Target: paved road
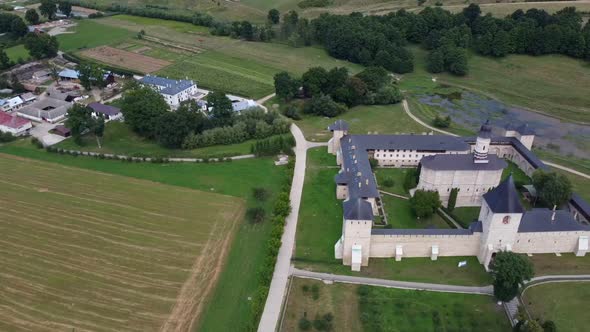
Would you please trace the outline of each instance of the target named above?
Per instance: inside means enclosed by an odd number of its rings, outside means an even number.
[[[272,332],[276,330],[277,325],[280,315],[284,296],[285,296],[290,270],[291,259],[294,247],[297,222],[305,174],[306,164],[306,152],[308,148],[308,144],[299,128],[293,123],[290,130],[296,141],[296,145],[295,149],[296,159],[293,179],[290,197],[292,210],[290,215],[286,219],[286,223],[282,240],[282,244],[278,256],[269,292],[261,319],[258,328],[258,332]]]
[[[403,107],[407,115],[411,117],[415,121],[429,129],[444,134],[453,136],[458,137],[459,135],[454,134],[434,127],[427,124],[411,113],[410,109],[406,100],[404,99],[402,102]],[[542,160],[542,162],[551,167],[557,168],[588,179],[590,179],[590,175],[583,173],[568,167],[553,163],[548,161]]]
[[[292,275],[297,277],[314,279],[326,281],[367,285],[394,288],[417,290],[422,290],[442,292],[476,294],[493,295],[493,289],[492,285],[479,287],[475,286],[460,286],[440,284],[421,283],[372,278],[338,275],[314,272],[292,268]]]

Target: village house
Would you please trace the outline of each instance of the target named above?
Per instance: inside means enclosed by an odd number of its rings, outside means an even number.
[[[9,133],[15,136],[20,136],[27,135],[32,127],[32,123],[28,120],[21,117],[19,117],[15,114],[9,114],[5,112],[0,111],[0,131],[4,133]]]
[[[181,102],[191,99],[197,92],[197,85],[191,80],[179,80],[164,78],[156,76],[146,75],[138,81],[142,84],[148,86],[157,91],[163,96],[167,104],[172,108],[177,108]]]
[[[19,96],[1,100],[0,102],[0,106],[1,110],[7,112],[11,112],[19,109],[24,106],[23,105],[24,103],[23,99]]]
[[[502,171],[506,166],[504,159],[512,161],[529,176],[537,169],[549,169],[530,151],[535,135],[527,126],[505,129],[503,136],[494,137],[489,123],[483,124],[477,137],[457,137],[434,135],[348,135],[349,126],[345,121],[339,120],[329,127],[333,134],[328,146],[328,151],[336,155],[341,170],[335,177],[337,199],[343,199],[343,218],[342,235],[335,245],[335,257],[356,271],[369,264],[369,257],[394,258],[399,261],[404,257],[429,257],[434,261],[440,256],[477,256],[479,261],[487,269],[496,252],[504,250],[530,254],[541,253],[572,253],[583,257],[588,250],[590,205],[574,193],[566,205],[559,210],[539,209],[526,210],[522,205],[512,175],[500,183]],[[418,167],[420,171],[417,189],[437,191],[444,202],[453,188],[458,188],[457,205],[470,206],[481,206],[478,220],[465,229],[421,229],[373,228],[373,218],[377,215],[380,197],[376,181],[371,169],[369,158],[377,160],[379,165],[391,167]]]
[[[94,118],[98,118],[101,114],[107,123],[108,122],[114,120],[121,120],[123,117],[122,113],[120,109],[116,107],[102,104],[97,102],[93,102],[89,104],[88,103],[88,107],[92,109],[92,113],[91,113]]]

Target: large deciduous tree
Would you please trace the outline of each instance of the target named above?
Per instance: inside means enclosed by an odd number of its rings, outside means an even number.
[[[416,190],[413,197],[410,200],[410,204],[413,211],[415,215],[419,218],[426,218],[432,216],[441,205],[440,198],[438,192],[434,191]]]
[[[270,22],[272,24],[278,24],[280,20],[280,14],[278,10],[273,8],[274,9],[269,10],[267,17],[269,23]]]
[[[156,135],[156,127],[161,115],[168,111],[168,106],[163,97],[157,92],[147,87],[142,87],[126,92],[121,101],[121,110],[125,118],[125,121],[131,129],[141,136],[153,139]]]
[[[79,80],[82,85],[86,90],[90,90],[94,86],[101,88],[105,86],[104,72],[103,69],[96,65],[91,63],[83,63],[78,66],[79,74]]]
[[[57,4],[55,0],[42,0],[40,5],[38,8],[41,14],[41,15],[45,16],[48,20],[53,20],[57,11]]]
[[[211,91],[206,97],[207,105],[210,110],[211,117],[213,122],[215,126],[224,126],[231,125],[234,113],[231,100],[227,97],[225,93],[221,91]]]
[[[67,17],[69,17],[72,11],[72,4],[68,1],[61,1],[58,3],[58,7],[59,11]]]
[[[572,187],[571,183],[567,177],[561,174],[558,174],[554,172],[547,172],[540,170],[538,170],[533,173],[532,179],[540,200],[549,207],[555,206],[559,207],[567,201],[571,197],[572,191]]]
[[[494,282],[494,294],[497,299],[507,302],[513,299],[518,293],[518,289],[526,280],[530,280],[534,275],[533,265],[526,256],[507,251],[502,251],[497,253],[493,261],[492,267]]]
[[[70,130],[71,134],[75,141],[79,143],[82,135],[89,131],[93,129],[94,125],[94,120],[91,115],[92,110],[86,106],[75,103],[68,111],[68,117],[65,124]]]
[[[53,36],[46,34],[40,34],[30,33],[25,36],[24,42],[24,46],[28,51],[32,58],[39,59],[51,57],[56,57],[59,45],[57,39]]]
[[[40,18],[36,10],[34,9],[28,9],[25,14],[25,18],[31,25],[35,25],[39,23]]]
[[[276,95],[282,99],[287,101],[291,99],[296,96],[300,86],[300,81],[292,77],[289,73],[285,72],[279,72],[274,77],[274,81],[275,91]]]

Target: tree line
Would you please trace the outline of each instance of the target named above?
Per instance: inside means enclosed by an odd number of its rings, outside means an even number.
[[[155,140],[167,148],[179,148],[190,149],[213,145],[238,143],[251,139],[261,139],[274,135],[289,132],[289,122],[282,118],[275,112],[267,112],[257,109],[245,110],[238,114],[233,110],[232,103],[223,92],[217,91],[210,92],[206,98],[208,110],[206,115],[195,101],[183,102],[176,111],[170,112],[168,106],[160,94],[148,87],[136,86],[131,88],[126,92],[121,101],[121,110],[125,118],[125,122],[134,132],[143,137]]]
[[[409,43],[421,45],[425,49],[430,51],[427,61],[428,70],[435,73],[445,71],[458,75],[467,74],[467,57],[466,50],[470,49],[482,55],[497,57],[502,57],[512,53],[535,55],[558,53],[578,58],[590,59],[590,23],[583,24],[582,15],[573,7],[567,7],[553,14],[540,9],[518,10],[504,18],[495,18],[490,14],[482,15],[481,10],[477,4],[472,4],[455,14],[438,7],[428,7],[418,13],[407,12],[403,9],[383,16],[364,16],[359,13],[344,15],[324,14],[313,20],[298,17],[298,13],[291,11],[283,16],[279,37],[294,47],[310,45],[315,42],[323,45],[331,56],[367,66],[380,66],[397,73],[412,72],[414,65],[413,55],[405,48]]]
[[[347,108],[362,104],[371,105],[381,105],[392,104],[402,101],[402,96],[397,86],[393,84],[392,76],[383,67],[369,67],[355,75],[350,75],[346,67],[335,67],[330,70],[319,67],[312,67],[299,78],[295,78],[285,71],[275,75],[274,80],[275,91],[277,96],[288,102],[296,97],[306,99],[302,109],[303,113],[333,117],[345,112]],[[289,105],[284,114],[295,119],[299,118],[299,109],[294,105]]]

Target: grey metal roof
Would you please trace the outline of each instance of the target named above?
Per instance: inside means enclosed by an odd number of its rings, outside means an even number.
[[[474,154],[439,154],[435,155],[427,156],[421,159],[421,166],[433,170],[456,170],[460,171],[467,170],[496,171],[501,170],[507,167],[507,163],[502,159],[493,154],[488,155],[488,163],[474,163]]]
[[[111,116],[112,116],[116,115],[120,113],[120,109],[116,107],[108,105],[105,105],[97,102],[93,102],[89,104],[88,103],[88,107],[92,109],[94,111],[98,113],[105,114]]]
[[[363,147],[367,150],[386,149],[397,149],[433,151],[442,152],[450,151],[463,152],[470,152],[470,146],[463,139],[451,136],[443,135],[354,135],[352,136],[358,145]]]
[[[554,211],[544,208],[540,209],[534,209],[526,212],[523,216],[520,223],[518,231],[520,233],[533,232],[554,232],[577,231],[590,231],[590,226],[579,224],[573,217],[569,211],[563,210],[555,210],[555,218],[552,218]]]
[[[487,121],[480,127],[480,130],[478,134],[478,137],[487,138],[491,138],[492,136],[492,127],[490,124],[489,120],[485,120]]]
[[[372,235],[472,235],[473,231],[470,229],[396,229],[394,228],[390,229],[378,228],[374,228],[370,231]]]
[[[515,186],[512,175],[510,175],[507,179],[502,182],[495,188],[489,192],[483,195],[483,198],[494,213],[524,213],[524,209],[520,201],[520,198]]]
[[[331,131],[337,131],[335,130],[344,131],[348,131],[349,127],[348,123],[346,121],[339,119],[328,127],[328,130]]]
[[[373,214],[371,205],[372,204],[361,198],[351,198],[343,202],[343,215],[346,220],[373,220]]]
[[[194,85],[194,82],[189,80],[183,80],[181,79],[177,80],[160,77],[156,76],[147,75],[140,79],[141,83],[149,85],[154,85],[160,87],[160,93],[170,95],[175,95],[189,88]]]
[[[21,109],[17,110],[17,113],[27,115],[38,118],[43,118],[48,120],[52,120],[57,118],[66,114],[68,110],[72,107],[71,103],[57,99],[49,97],[42,99],[40,99],[26,106]]]

